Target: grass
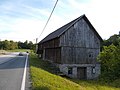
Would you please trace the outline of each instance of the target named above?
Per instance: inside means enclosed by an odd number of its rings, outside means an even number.
[[[24,52],[29,51],[30,53],[30,50],[28,49],[15,49],[13,50],[7,50],[5,51],[12,52]]]
[[[113,82],[107,83],[103,81],[97,80],[85,80],[87,81],[83,80],[85,81],[81,80],[72,80],[83,87],[85,87],[85,90],[120,90],[120,81],[118,78],[118,80]]]
[[[0,50],[0,55],[6,55],[12,52],[30,52],[28,53],[33,52],[33,50],[27,49],[15,49],[13,50]]]
[[[35,55],[31,55],[30,58],[30,65],[31,77],[33,84],[32,82],[33,90],[72,90],[70,89],[74,90],[78,90],[82,89],[82,87],[75,83],[71,81],[56,75],[49,72],[50,70],[50,68],[44,66],[48,66],[49,64],[48,62],[44,62],[39,60]]]
[[[35,54],[31,54],[30,57],[30,69],[31,73],[32,87],[33,90],[120,90],[120,81],[119,79],[115,81],[108,84],[108,83],[102,81],[96,80],[98,81],[93,80],[89,80],[85,81],[81,80],[77,80],[66,78],[61,77],[54,74],[53,73],[53,68],[50,67],[50,63],[49,62],[38,59]]]
[[[4,50],[0,50],[0,55],[4,55],[8,53],[8,52]]]

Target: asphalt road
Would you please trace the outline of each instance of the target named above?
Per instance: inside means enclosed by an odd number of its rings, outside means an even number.
[[[26,54],[23,56],[18,56],[17,53],[13,54],[12,54],[9,56],[4,57],[8,59],[4,59],[5,62],[4,63],[2,59],[1,61],[1,59],[0,57],[0,62],[2,61],[3,62],[1,63],[0,64],[0,90],[21,90],[21,86],[22,82],[24,69],[26,58]],[[26,90],[28,90],[27,88]]]

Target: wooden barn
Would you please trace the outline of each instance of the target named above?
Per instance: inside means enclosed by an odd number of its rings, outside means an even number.
[[[84,79],[93,79],[97,78],[100,74],[100,65],[96,60],[97,57],[100,51],[100,43],[102,40],[102,39],[90,22],[84,14],[76,19],[61,27],[55,31],[51,33],[38,43],[38,50],[37,52],[39,55],[43,60],[47,60],[51,62],[56,64],[59,68],[61,72],[62,72],[66,75],[73,78]]]

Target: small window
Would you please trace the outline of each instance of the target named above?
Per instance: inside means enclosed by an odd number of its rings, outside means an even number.
[[[92,73],[95,74],[96,72],[95,67],[92,68]]]
[[[89,58],[93,58],[93,52],[90,52],[88,56]]]
[[[90,57],[93,55],[89,54],[89,58]]]
[[[69,67],[68,70],[68,74],[72,74],[72,67]]]

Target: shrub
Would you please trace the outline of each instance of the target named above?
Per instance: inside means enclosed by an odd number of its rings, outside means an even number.
[[[120,67],[119,69],[120,65],[120,54],[119,56],[120,52],[120,48],[118,46],[114,46],[113,44],[109,46],[104,46],[103,49],[103,51],[99,54],[98,59],[98,61],[102,62],[101,63],[102,77],[103,77],[109,80],[114,80],[118,78],[120,78]]]

